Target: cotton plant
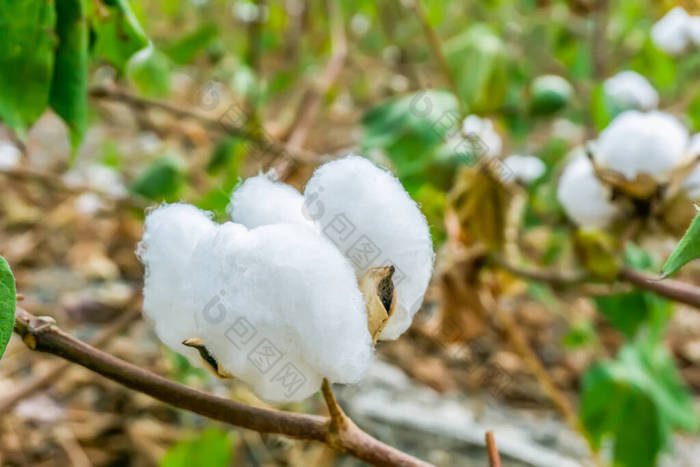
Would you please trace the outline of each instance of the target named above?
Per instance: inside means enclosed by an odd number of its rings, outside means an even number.
[[[546,172],[546,167],[543,161],[537,157],[529,155],[514,154],[505,158],[503,162],[504,164],[509,170],[512,176],[512,178],[525,184],[529,184],[540,178]]]
[[[654,24],[651,31],[652,40],[658,48],[671,55],[679,55],[685,52],[693,45],[697,46],[700,45],[700,17],[689,15],[686,10],[681,7],[675,7],[669,11],[666,15]]]
[[[376,340],[397,338],[408,327],[422,300],[432,273],[434,255],[426,219],[395,177],[362,157],[350,156],[320,166],[310,179],[303,194],[266,173],[248,179],[234,191],[229,209],[233,221],[220,224],[213,222],[209,214],[186,204],[163,205],[148,214],[139,255],[145,266],[144,310],[161,342],[223,378],[234,377],[250,385],[259,396],[270,401],[300,401],[318,390],[323,380],[348,384],[360,381],[371,363]]]
[[[602,229],[608,227],[619,213],[619,208],[612,202],[612,188],[600,181],[596,175],[594,167],[582,146],[573,150],[568,157],[568,162],[559,180],[557,190],[557,197],[568,218],[583,230]]]
[[[604,82],[603,87],[604,93],[617,104],[620,108],[626,109],[651,110],[657,108],[659,100],[659,96],[657,92],[645,77],[634,71],[629,70],[618,73]]]

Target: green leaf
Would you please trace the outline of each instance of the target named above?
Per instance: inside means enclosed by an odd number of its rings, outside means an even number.
[[[1,358],[12,334],[14,325],[16,301],[16,293],[14,277],[8,264],[4,258],[0,255],[0,358]]]
[[[183,182],[183,173],[179,162],[173,157],[167,155],[158,159],[143,172],[130,187],[131,192],[156,201],[164,200],[169,201],[176,197]]]
[[[400,179],[408,191],[413,195],[426,181],[443,190],[451,186],[458,161],[456,154],[440,149],[449,135],[455,132],[459,124],[458,102],[454,95],[446,91],[428,90],[385,101],[368,111],[363,118],[364,134],[362,145],[364,150],[382,149],[392,162]]]
[[[493,32],[491,28],[484,24],[474,24],[464,33],[453,38],[445,44],[445,52],[448,63],[455,76],[460,98],[465,101],[471,112],[476,113],[490,112],[501,108],[506,98],[508,86],[508,58],[507,49],[500,37]]]
[[[148,45],[149,41],[132,10],[128,0],[102,0],[93,23],[96,39],[93,50],[96,55],[108,61],[122,72],[131,56]]]
[[[615,465],[636,466],[653,466],[659,453],[669,443],[669,435],[673,429],[681,429],[693,432],[697,431],[700,421],[695,411],[692,396],[684,386],[670,354],[659,342],[635,342],[622,348],[615,360],[602,362],[591,367],[584,376],[580,412],[581,421],[596,446],[600,446],[604,438],[611,438],[614,443],[613,453]]]
[[[80,144],[86,130],[87,120],[87,80],[89,55],[88,50],[88,28],[84,0],[56,0],[56,10],[57,14],[56,31],[59,41],[58,48],[56,52],[50,98],[51,106],[69,127],[71,142],[74,152]]]
[[[216,429],[207,429],[193,439],[179,442],[170,448],[166,453],[160,463],[161,467],[186,467],[195,466],[218,467],[228,467],[231,463],[233,459],[233,448],[231,437],[227,432]]]
[[[174,62],[180,65],[191,63],[203,50],[205,50],[218,35],[218,30],[216,26],[212,24],[207,24],[200,27],[176,41],[164,47],[165,54]]]
[[[154,97],[166,97],[170,91],[170,73],[172,65],[168,57],[151,45],[150,45],[132,56],[126,67],[126,73],[128,78],[139,90],[143,95]]]
[[[56,43],[54,32],[56,17],[53,3],[49,1],[27,0],[0,0],[0,118],[23,137],[28,129],[41,115],[48,106],[52,74],[54,66],[54,48]]]
[[[691,222],[690,226],[682,238],[664,264],[661,273],[663,279],[672,275],[688,262],[700,256],[700,213]]]
[[[670,315],[671,303],[651,293],[634,290],[634,291],[606,296],[599,296],[594,298],[598,311],[609,319],[611,323],[628,337],[633,337],[644,323],[663,325]]]

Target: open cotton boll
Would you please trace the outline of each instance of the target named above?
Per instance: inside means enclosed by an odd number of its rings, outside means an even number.
[[[304,399],[319,389],[323,376],[332,382],[355,383],[365,374],[373,355],[372,343],[367,324],[367,315],[352,266],[331,242],[308,226],[296,224],[273,224],[249,230],[243,226],[229,222],[218,227],[199,242],[187,268],[191,278],[190,307],[196,311],[199,337],[224,370],[249,384],[260,397],[272,401],[294,401]]]
[[[673,116],[664,112],[654,111],[646,113],[631,110],[618,115],[606,129],[601,132],[595,157],[596,163],[621,174],[629,180],[634,180],[638,174],[648,174],[658,181],[666,181],[672,170],[685,162],[688,133],[682,124]]]
[[[604,228],[608,226],[618,212],[617,207],[610,201],[611,195],[611,189],[602,184],[595,176],[593,165],[581,148],[572,151],[570,159],[561,176],[557,190],[557,196],[568,217],[581,228],[585,229]]]
[[[380,335],[380,339],[395,339],[408,328],[414,315],[420,306],[431,276],[434,254],[428,226],[425,217],[397,179],[389,172],[379,168],[367,159],[351,155],[322,165],[316,170],[307,185],[304,193],[308,215],[314,219],[320,231],[333,242],[352,264],[358,277],[362,277],[369,268],[390,264],[396,267],[393,279],[397,292],[397,309]]]
[[[496,132],[492,121],[486,118],[482,118],[473,114],[468,116],[463,120],[462,127],[462,133],[469,138],[478,138],[483,145],[482,151],[484,155],[491,157],[500,155],[502,147],[502,141],[498,133]]]
[[[546,169],[546,167],[542,160],[534,156],[513,154],[504,160],[504,164],[510,169],[514,178],[523,182],[524,183],[529,183],[537,179],[543,175]]]
[[[295,223],[312,225],[311,221],[304,216],[303,211],[304,198],[295,188],[282,182],[275,181],[267,173],[246,179],[233,193],[227,210],[233,221],[249,228],[253,228],[264,225],[279,223]]]
[[[652,40],[658,48],[672,55],[677,55],[683,53],[687,47],[689,39],[688,34],[688,21],[690,17],[686,11],[681,7],[675,7],[669,11],[666,15],[654,24],[651,31]]]
[[[700,16],[691,16],[687,21],[687,33],[690,40],[696,46],[700,46]]]
[[[656,108],[658,104],[659,97],[657,92],[645,77],[634,71],[623,71],[605,81],[603,86],[605,94],[611,98],[624,108],[628,108],[644,110],[650,110]]]
[[[199,361],[196,350],[182,346],[182,340],[192,337],[192,332],[195,327],[194,314],[186,304],[189,296],[187,286],[192,279],[187,267],[198,241],[214,229],[215,225],[207,214],[193,206],[184,204],[171,204],[157,208],[148,214],[145,221],[145,231],[137,253],[145,268],[144,299],[143,308],[145,316],[154,324],[155,331],[161,341],[174,351],[187,355],[194,361]]]

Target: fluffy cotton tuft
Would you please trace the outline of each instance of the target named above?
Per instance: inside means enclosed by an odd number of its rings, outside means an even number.
[[[659,181],[666,181],[672,170],[685,162],[688,137],[687,131],[677,119],[669,114],[657,111],[645,113],[637,111],[627,111],[616,117],[606,129],[602,132],[598,141],[598,148],[595,154],[596,163],[603,167],[619,172],[629,180],[633,180],[639,174],[647,174]]]
[[[666,15],[654,24],[651,31],[651,36],[654,43],[658,48],[672,55],[678,55],[684,52],[688,46],[689,40],[689,31],[688,24],[690,17],[686,11],[681,7],[675,7],[669,11]]]
[[[186,355],[195,363],[199,360],[196,350],[181,345],[183,340],[193,337],[192,333],[195,328],[194,315],[186,304],[189,294],[187,287],[191,276],[188,266],[197,243],[203,236],[214,230],[215,226],[208,215],[193,206],[184,204],[173,204],[160,207],[150,212],[146,217],[144,234],[137,253],[145,268],[144,299],[143,308],[145,316],[150,319],[160,340],[174,351]]]
[[[557,192],[557,196],[568,217],[582,229],[606,228],[618,213],[617,207],[611,202],[611,189],[602,184],[595,176],[593,165],[581,148],[573,151],[559,181]]]
[[[483,154],[490,157],[495,157],[501,154],[502,146],[502,141],[498,133],[496,132],[492,121],[486,118],[482,118],[473,114],[468,116],[463,120],[462,127],[462,134],[468,138],[473,138],[477,137],[483,145]]]
[[[524,183],[530,183],[539,178],[544,174],[546,167],[542,160],[534,156],[513,154],[504,160],[504,164],[511,170],[514,178],[523,182]]]
[[[395,339],[409,327],[413,317],[421,304],[431,276],[434,256],[428,225],[421,211],[396,178],[389,172],[381,169],[365,158],[351,155],[325,164],[317,169],[306,186],[305,194],[307,214],[314,219],[321,233],[329,238],[351,262],[359,279],[370,267],[392,264],[397,268],[393,278],[397,291],[397,309],[380,335],[380,339]]]
[[[233,220],[249,228],[278,223],[294,223],[311,225],[310,221],[303,215],[304,198],[295,188],[287,184],[273,180],[270,175],[265,174],[249,178],[234,191],[231,198],[231,202],[227,210]]]
[[[250,230],[238,224],[226,223],[201,240],[194,253],[190,265],[192,285],[191,298],[203,342],[225,370],[249,384],[264,399],[276,401],[301,400],[318,390],[324,376],[332,382],[355,383],[362,377],[368,368],[373,352],[364,303],[356,283],[354,272],[346,260],[329,241],[307,226],[295,224],[274,224]]]
[[[645,77],[634,71],[623,71],[604,81],[604,92],[611,98],[625,108],[645,110],[650,110],[655,109],[658,105],[659,97],[657,92]]]
[[[362,377],[370,364],[373,352],[364,303],[352,267],[333,244],[310,227],[297,224],[275,224],[252,229],[231,222],[221,225],[213,223],[205,213],[191,206],[177,204],[158,208],[147,216],[144,237],[138,253],[147,269],[144,290],[144,312],[154,324],[157,335],[167,346],[196,362],[200,360],[198,351],[181,343],[186,339],[197,338],[218,363],[220,369],[249,384],[260,397],[272,401],[296,401],[306,398],[318,390],[324,376],[332,382],[355,383]]]

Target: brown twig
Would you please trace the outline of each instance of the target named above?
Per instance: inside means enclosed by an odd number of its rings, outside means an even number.
[[[485,439],[489,461],[489,467],[501,467],[500,456],[496,444],[493,432],[492,430],[488,430],[485,435]]]
[[[629,283],[639,288],[656,294],[662,297],[700,309],[700,288],[691,284],[669,279],[659,280],[658,276],[626,267],[621,267],[616,277],[619,281]],[[556,287],[568,287],[580,285],[583,283],[593,281],[592,277],[583,272],[563,271],[517,266],[508,262],[502,257],[498,255],[491,255],[491,257],[499,266],[517,276],[536,281],[548,283]]]
[[[56,355],[82,366],[129,388],[151,396],[158,400],[212,419],[264,433],[279,434],[294,438],[319,441],[371,464],[393,466],[425,466],[430,465],[377,440],[350,422],[336,433],[331,431],[332,421],[324,417],[259,408],[211,395],[174,382],[101,351],[61,331],[56,325],[41,319],[18,307],[16,313],[15,330],[29,348]]]
[[[0,413],[6,413],[22,400],[31,396],[40,390],[44,389],[57,381],[59,376],[65,372],[70,366],[70,362],[62,361],[55,364],[41,375],[34,378],[0,400]],[[96,335],[90,344],[97,347],[104,345],[113,337],[121,332],[140,315],[140,309],[138,303],[134,303],[131,307],[120,316],[109,326]]]
[[[207,117],[196,112],[180,108],[165,102],[135,96],[123,90],[104,87],[92,87],[89,92],[90,97],[98,99],[119,102],[138,109],[150,108],[160,110],[170,114],[177,118],[194,120],[209,130],[217,131],[245,139],[258,146],[258,148],[274,155],[284,155],[300,163],[310,163],[318,159],[315,154],[300,151],[292,151],[285,145],[264,137],[264,132],[254,132],[232,124],[223,118],[218,119]]]
[[[422,4],[422,0],[413,0],[413,8],[421,24],[425,35],[439,65],[452,90],[459,102],[460,108],[464,105],[459,97],[459,88],[442,48],[440,40],[432,26],[430,24]]]

